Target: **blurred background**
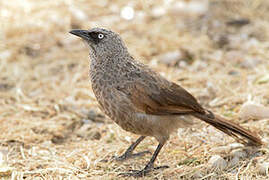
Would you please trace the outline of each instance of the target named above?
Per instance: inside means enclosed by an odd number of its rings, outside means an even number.
[[[87,45],[78,38],[68,33],[71,29],[87,29],[95,27],[107,28],[119,33],[127,45],[131,54],[138,60],[149,65],[168,79],[181,85],[194,94],[201,104],[224,116],[238,122],[261,135],[266,143],[269,139],[269,113],[266,107],[269,103],[269,41],[269,1],[263,0],[142,0],[133,1],[117,0],[113,1],[99,0],[14,0],[0,2],[0,131],[0,175],[4,178],[31,179],[35,178],[46,179],[68,178],[75,179],[113,179],[119,173],[128,169],[141,169],[150,156],[121,163],[111,161],[113,155],[120,155],[137,136],[123,131],[103,114],[99,109],[89,82],[89,54]],[[268,178],[269,161],[268,156],[268,143],[252,160],[243,158],[249,156],[249,151],[240,150],[239,157],[234,155],[239,145],[230,138],[203,123],[199,122],[192,129],[181,129],[173,135],[159,157],[157,164],[168,164],[170,168],[162,172],[154,173],[145,178],[170,179],[231,178],[236,175],[242,178],[261,179]],[[213,154],[221,155],[224,165],[220,167],[221,171],[216,171],[206,165]],[[148,138],[137,150],[154,150],[156,143],[155,139]]]

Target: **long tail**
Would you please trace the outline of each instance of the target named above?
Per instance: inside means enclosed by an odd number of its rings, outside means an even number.
[[[199,113],[193,113],[192,115],[196,117],[213,126],[223,132],[239,141],[244,144],[255,146],[259,146],[262,145],[262,141],[261,140],[257,135],[242,127],[224,118],[214,114],[212,112],[208,111],[209,112],[205,114]]]

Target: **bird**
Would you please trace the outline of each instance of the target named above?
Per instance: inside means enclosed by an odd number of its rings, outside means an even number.
[[[97,27],[88,30],[76,29],[71,30],[70,33],[83,39],[89,45],[90,53],[90,70],[89,74],[93,91],[102,111],[117,124],[123,129],[140,136],[122,155],[115,158],[118,160],[124,160],[134,156],[142,155],[149,152],[132,153],[134,150],[147,136],[154,137],[159,143],[151,158],[144,168],[140,170],[133,170],[120,175],[140,177],[145,176],[150,172],[157,169],[168,168],[168,166],[163,166],[155,167],[154,162],[162,148],[168,140],[171,133],[182,127],[186,127],[192,124],[191,117],[199,119],[209,124],[244,144],[254,146],[262,146],[262,141],[258,135],[223,117],[203,107],[198,102],[195,97],[179,85],[166,79],[148,66],[136,60],[130,54],[127,47],[119,34],[110,30]]]

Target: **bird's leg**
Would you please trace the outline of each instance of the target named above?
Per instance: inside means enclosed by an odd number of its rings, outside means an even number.
[[[159,144],[147,165],[143,168],[145,169],[139,170],[131,170],[131,172],[123,173],[119,174],[125,176],[144,177],[142,176],[144,176],[151,171],[154,170],[165,168],[169,168],[169,166],[164,166],[154,167],[154,162],[156,159],[160,151],[164,144],[165,143],[159,143]]]
[[[138,144],[144,140],[145,136],[141,136],[135,141],[137,142],[135,142],[129,146],[129,147],[124,153],[124,154],[118,157],[115,157],[115,160],[120,161],[126,160],[127,159],[131,157],[134,157],[141,156],[147,153],[151,154],[151,152],[149,151],[145,151],[137,153],[132,153],[137,146]]]

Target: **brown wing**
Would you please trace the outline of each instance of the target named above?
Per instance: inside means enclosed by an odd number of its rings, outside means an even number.
[[[139,78],[134,80],[128,83],[120,89],[127,94],[138,111],[142,111],[148,114],[160,115],[183,114],[188,114],[193,112],[197,112],[204,113],[205,111],[192,95],[184,89],[178,85],[174,83],[168,81],[157,74],[151,71],[150,73],[146,72],[141,73]]]

